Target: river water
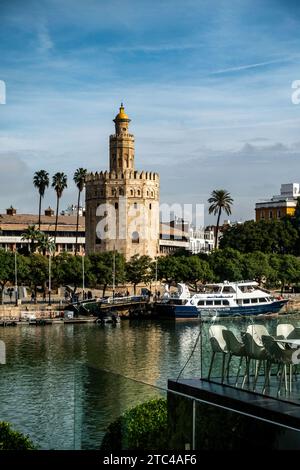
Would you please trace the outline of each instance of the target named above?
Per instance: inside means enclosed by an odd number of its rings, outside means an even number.
[[[0,365],[0,420],[10,421],[15,428],[28,435],[42,449],[98,449],[107,425],[127,409],[143,401],[166,394],[168,378],[176,378],[188,360],[181,377],[200,377],[201,369],[199,331],[200,333],[200,321],[125,321],[115,327],[108,325],[102,326],[94,324],[71,325],[57,324],[40,327],[26,325],[13,328],[0,328],[0,340],[5,341],[7,357],[5,365]],[[209,324],[202,327],[202,340],[203,362],[206,369],[210,356],[210,349],[207,343],[207,331]],[[269,320],[270,327],[274,328],[278,320]]]

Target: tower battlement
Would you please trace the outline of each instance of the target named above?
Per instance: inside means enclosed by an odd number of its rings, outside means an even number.
[[[118,171],[120,172],[110,171],[112,172],[107,171],[103,171],[92,173],[87,174],[85,182],[89,183],[106,180],[140,180],[155,181],[159,182],[159,174],[155,172],[150,172],[140,171],[142,172],[131,170],[125,170],[124,172]]]

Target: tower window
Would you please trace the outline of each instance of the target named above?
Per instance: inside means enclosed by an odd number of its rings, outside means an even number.
[[[136,231],[135,230],[132,234],[132,243],[139,243],[139,233]]]
[[[124,195],[124,192],[122,188],[120,188],[119,191],[119,195],[122,196]]]
[[[140,190],[137,190],[137,194],[139,197],[141,193]]]
[[[134,209],[137,209],[137,203],[135,201],[134,205]]]
[[[150,202],[149,207],[150,211],[152,208],[152,204]]]
[[[132,189],[130,190],[130,194],[132,197],[134,193]]]
[[[118,209],[118,203],[115,203],[115,209]]]

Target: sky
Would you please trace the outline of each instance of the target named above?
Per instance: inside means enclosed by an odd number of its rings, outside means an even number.
[[[205,204],[207,213],[207,200],[214,189],[227,189],[234,199],[231,220],[242,221],[254,218],[254,203],[279,193],[281,183],[300,182],[300,105],[292,102],[292,83],[300,78],[300,5],[297,1],[263,0],[129,0],[0,0],[0,80],[6,84],[6,104],[0,104],[0,213],[12,204],[20,212],[38,212],[37,193],[32,184],[33,172],[45,168],[51,175],[62,170],[68,175],[69,183],[61,201],[61,209],[76,202],[76,189],[72,180],[75,168],[84,167],[91,171],[107,169],[109,135],[114,132],[113,119],[122,100],[131,120],[130,129],[136,140],[136,169],[159,172],[161,180],[161,203]],[[45,193],[44,206],[55,205],[55,193],[50,189]],[[212,216],[205,216],[205,223],[213,222]]]

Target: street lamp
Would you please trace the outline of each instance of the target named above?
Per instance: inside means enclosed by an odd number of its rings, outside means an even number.
[[[85,298],[85,259],[84,261],[85,256],[85,252],[83,249],[82,258],[82,299],[84,302]]]
[[[17,250],[15,250],[15,260],[14,258],[15,264],[15,304],[17,307],[18,303],[18,281],[17,264]]]
[[[116,268],[115,263],[116,259],[115,261],[115,247],[114,245],[113,258],[113,270],[112,274],[113,288],[113,301],[114,303],[115,291],[115,272]]]
[[[48,275],[49,276],[48,283],[48,304],[50,307],[51,303],[51,249],[49,249],[49,258]]]

